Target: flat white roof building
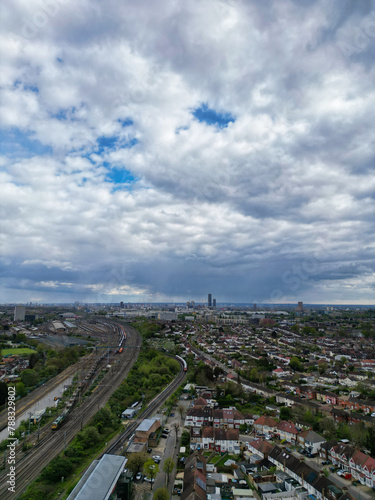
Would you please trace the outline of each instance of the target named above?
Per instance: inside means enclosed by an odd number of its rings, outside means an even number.
[[[124,470],[127,459],[126,457],[106,454],[99,460],[96,460],[92,463],[67,499],[68,500],[108,500],[112,494],[121,474]]]

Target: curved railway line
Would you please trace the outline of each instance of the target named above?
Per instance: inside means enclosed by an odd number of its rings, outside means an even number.
[[[127,343],[137,347],[125,349],[118,361],[99,383],[94,395],[86,400],[77,408],[73,409],[64,425],[56,431],[51,431],[31,450],[16,462],[16,494],[8,491],[7,476],[8,468],[4,470],[0,477],[0,499],[5,500],[18,498],[26,489],[40,474],[42,469],[56,456],[63,450],[81,429],[109,399],[128,373],[138,356],[141,345],[141,338],[137,331],[131,327],[126,326],[127,336]]]
[[[122,451],[127,440],[135,431],[135,430],[143,419],[150,417],[155,411],[180,385],[186,376],[186,362],[181,358],[177,356],[179,362],[181,366],[181,371],[177,378],[170,384],[158,395],[151,401],[145,410],[143,410],[139,416],[133,423],[129,425],[123,433],[106,449],[104,453],[113,454],[118,454]],[[175,356],[170,356],[175,359]]]

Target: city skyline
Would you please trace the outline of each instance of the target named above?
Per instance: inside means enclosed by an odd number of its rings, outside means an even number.
[[[374,127],[375,117],[375,1],[312,1],[196,0],[188,4],[143,2],[117,1],[103,3],[95,0],[79,5],[66,1],[15,0],[3,6],[0,123],[2,135],[0,147],[1,206],[0,303],[42,302],[46,303],[179,302],[206,299],[210,290],[219,303],[281,303],[370,305],[374,303],[375,275]]]

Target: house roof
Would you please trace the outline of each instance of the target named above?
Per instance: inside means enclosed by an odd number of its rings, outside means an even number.
[[[298,431],[295,426],[293,422],[283,421],[281,421],[277,424],[276,428],[280,431],[285,432],[296,435],[298,434]]]
[[[254,422],[254,425],[259,425],[263,426],[276,427],[277,423],[276,420],[275,420],[268,416],[263,415]]]
[[[305,437],[305,441],[307,441],[311,443],[317,443],[324,442],[326,441],[324,437],[321,436],[314,431],[313,430],[309,430],[308,432],[307,430],[307,434]]]
[[[204,426],[202,430],[202,438],[213,438],[214,436],[214,428],[210,426]]]
[[[207,404],[207,400],[202,397],[200,397],[195,400],[194,401],[194,406],[206,406]]]
[[[258,439],[249,443],[250,447],[251,446],[258,451],[264,454],[269,454],[274,447],[269,442],[265,440]]]

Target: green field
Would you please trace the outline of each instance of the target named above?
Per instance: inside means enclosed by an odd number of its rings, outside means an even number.
[[[11,354],[14,355],[31,354],[37,351],[34,350],[29,348],[11,348],[9,349],[2,349],[1,351],[1,355],[4,356]]]

